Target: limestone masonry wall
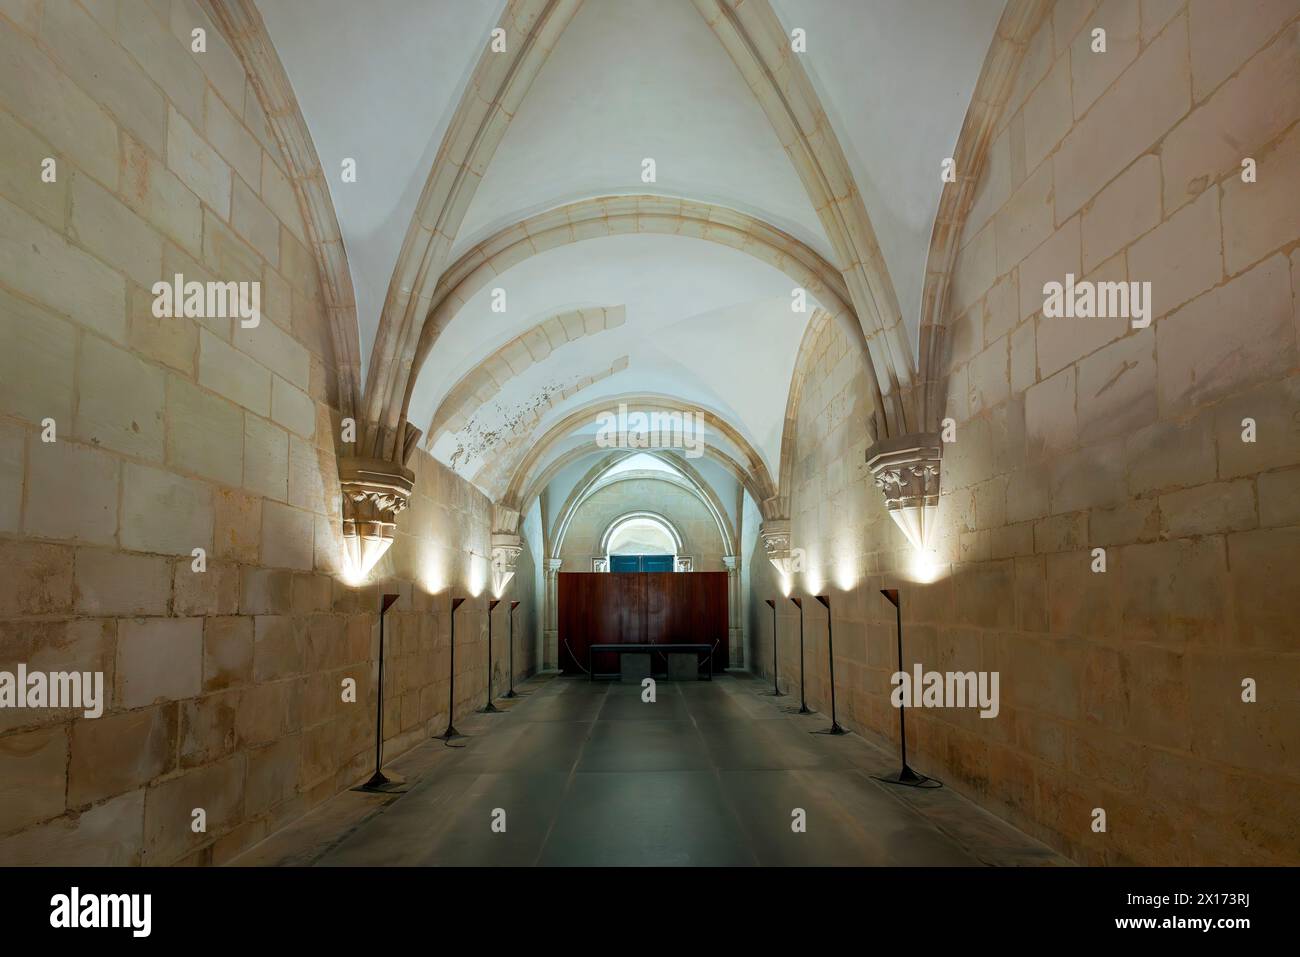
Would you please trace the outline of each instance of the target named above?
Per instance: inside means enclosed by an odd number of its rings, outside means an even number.
[[[808,336],[797,365],[791,484],[763,506],[788,512],[801,570],[781,583],[762,550],[758,503],[742,502],[732,661],[743,661],[770,678],[774,636],[766,598],[777,599],[781,683],[798,689],[798,615],[783,593],[831,596],[839,722],[887,744],[896,737],[894,612],[878,589],[902,589],[906,669],[998,672],[1001,711],[914,708],[908,718],[910,761],[1078,861],[1091,864],[1291,864],[1300,858],[1300,41],[1300,0],[1060,0],[1033,35],[992,140],[952,273],[945,332],[946,441],[931,564],[922,564],[886,512],[864,462],[878,414],[865,358],[832,320]],[[485,700],[492,502],[422,450],[414,452],[415,490],[392,547],[363,586],[342,569],[339,364],[300,196],[241,60],[194,0],[0,0],[0,670],[102,672],[105,712],[0,707],[0,864],[221,864],[370,773],[380,594],[401,596],[386,619],[385,757],[393,758],[448,722],[450,597],[458,595],[455,717]],[[608,520],[637,507],[672,517],[698,570],[735,569],[705,505],[667,482],[632,479],[598,490],[583,507],[564,542],[563,570],[586,570]],[[515,675],[536,671],[555,628],[545,618],[542,516],[534,505],[523,518],[523,555],[493,620],[493,689],[505,689],[510,600],[515,600]],[[1151,283],[1151,320],[1043,318],[1043,285],[1078,280]],[[261,319],[154,317],[153,283],[180,275],[188,282],[259,282]],[[825,611],[805,600],[807,691],[814,708],[830,710]],[[755,253],[831,289],[775,239]],[[586,199],[529,221],[600,207],[604,231],[624,228],[603,199]],[[849,235],[858,286],[880,257]],[[652,209],[695,207],[691,200],[624,198]],[[703,220],[676,217],[682,234],[707,234]],[[749,216],[711,206],[709,215],[748,226]],[[1093,29],[1106,29],[1106,53],[1092,52]]]
[[[966,225],[951,292],[947,409],[957,440],[944,448],[935,581],[927,585],[865,472],[863,455],[870,411],[862,362],[829,323],[816,349],[799,415],[792,544],[807,551],[809,571],[794,578],[796,592],[833,595],[839,720],[868,733],[898,735],[889,677],[896,667],[893,610],[877,589],[898,584],[904,597],[905,668],[999,671],[1003,708],[995,720],[968,710],[912,710],[908,716],[908,753],[917,769],[940,777],[1083,863],[1290,864],[1300,849],[1300,420],[1297,297],[1300,293],[1300,8],[1293,2],[1236,3],[1117,1],[1055,4],[1026,54]],[[1150,281],[1154,305],[1150,327],[1134,329],[1126,319],[1044,319],[1042,286],[1071,272],[1079,279]],[[757,548],[751,558],[756,667],[771,673],[771,624],[763,598],[779,596],[779,583]],[[809,602],[809,690],[818,708],[827,709],[824,612]],[[781,603],[782,674],[797,684],[797,618]],[[1094,27],[1107,29],[1107,55],[1089,52]],[[1242,703],[1244,678],[1258,682],[1258,702]],[[1094,808],[1107,811],[1106,833],[1091,830]],[[1094,548],[1105,549],[1106,572],[1092,571]],[[1256,161],[1256,182],[1242,181],[1245,158]],[[1244,419],[1254,419],[1257,441],[1243,441]]]
[[[69,711],[0,709],[0,863],[220,863],[366,774],[372,760],[378,594],[396,590],[402,598],[388,616],[385,732],[390,756],[409,747],[446,722],[448,594],[488,585],[489,502],[423,453],[418,453],[416,496],[374,584],[354,588],[341,578],[340,504],[334,447],[340,426],[328,328],[297,198],[256,96],[235,53],[192,1],[80,5],[70,0],[0,3],[0,577],[0,669],[103,671],[108,701],[100,719]],[[262,322],[251,329],[232,319],[154,318],[151,285],[178,273],[187,280],[260,281]],[[486,595],[480,593],[457,613],[458,714],[482,703],[486,674]],[[532,583],[520,587],[517,670],[532,669]],[[498,608],[497,683],[504,688],[506,618]],[[191,30],[206,28],[207,52],[190,53]],[[206,810],[207,831],[190,829],[195,807]],[[342,700],[345,678],[357,680],[357,702]],[[191,570],[195,548],[205,550],[206,571]],[[46,158],[54,159],[54,182],[39,176]]]

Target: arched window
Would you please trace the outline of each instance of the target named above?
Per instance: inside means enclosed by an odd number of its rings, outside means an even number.
[[[674,571],[678,569],[678,557],[681,547],[681,539],[675,528],[662,516],[646,512],[637,512],[617,518],[606,531],[602,539],[602,549],[605,554],[607,571]]]

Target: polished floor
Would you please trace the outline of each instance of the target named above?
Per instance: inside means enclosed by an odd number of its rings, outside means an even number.
[[[835,737],[811,733],[830,724],[824,715],[798,716],[786,712],[793,699],[762,696],[765,686],[746,676],[727,675],[712,682],[658,683],[655,703],[643,703],[639,685],[560,678],[537,678],[522,687],[528,696],[498,703],[506,714],[472,716],[457,724],[467,735],[448,747],[436,740],[413,750],[392,766],[407,779],[404,793],[381,795],[347,792],[235,860],[235,864],[452,866],[465,865],[959,865],[1048,865],[1065,863],[1057,854],[947,789],[917,791],[876,782],[870,775],[895,769],[894,757],[854,735]],[[791,825],[800,808],[807,828],[799,833]]]

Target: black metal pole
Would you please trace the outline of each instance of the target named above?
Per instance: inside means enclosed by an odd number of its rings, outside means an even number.
[[[449,711],[447,728],[442,735],[436,736],[444,740],[448,740],[461,735],[454,726],[454,689],[455,673],[454,660],[455,638],[455,612],[466,599],[452,597],[451,602],[450,625],[450,663],[449,686]]]
[[[481,713],[502,713],[495,706],[492,699],[492,647],[493,611],[500,602],[498,598],[488,601],[488,657],[487,684],[487,701],[485,707],[481,709]]]
[[[376,728],[376,768],[372,783],[378,783],[383,777],[381,770],[382,761],[383,691],[384,659],[384,628],[385,616],[381,612],[379,626],[380,624],[377,688]]]
[[[400,598],[398,594],[383,594],[381,598],[377,690],[375,761],[375,771],[371,778],[364,784],[360,786],[360,790],[379,790],[394,783],[382,773],[383,713],[384,639],[384,625],[387,609]]]
[[[905,718],[906,703],[901,700],[899,710],[901,767],[898,773],[876,777],[883,782],[915,787],[927,786],[940,786],[938,782],[911,769],[907,762],[906,753]],[[896,607],[896,624],[898,667],[898,673],[903,675],[903,659],[901,629],[901,597],[898,589],[882,589],[881,593]],[[914,695],[919,689],[913,689]]]
[[[777,615],[775,606],[773,606],[773,654],[774,665],[773,669],[774,685],[773,696],[782,696],[779,690],[778,673],[778,634]]]
[[[901,635],[901,600],[896,605],[896,634],[898,667],[899,673],[903,672],[903,659]],[[904,769],[908,768],[906,752],[905,717],[905,707],[900,705],[899,711],[900,721],[900,745],[902,765]]]
[[[509,655],[509,687],[507,692],[504,697],[510,699],[518,697],[513,687],[513,614],[520,602],[517,600],[511,600],[508,613]]]
[[[790,600],[799,608],[800,630],[799,634],[800,640],[800,694],[801,702],[797,714],[809,714],[813,713],[806,705],[805,683],[804,632],[804,615],[802,601],[799,597],[792,596]]]
[[[772,610],[773,616],[773,689],[772,696],[777,697],[784,696],[779,690],[778,677],[778,656],[777,639],[778,635],[777,626],[776,601],[772,599],[764,599]]]
[[[817,599],[826,608],[828,615],[828,652],[832,716],[832,726],[823,733],[834,735],[842,735],[848,732],[838,724],[836,714],[836,702],[834,673],[833,632],[830,599],[828,595],[817,595]]]
[[[383,699],[384,654],[384,633],[385,615],[381,613],[380,618],[380,626],[377,685],[376,732],[376,763],[375,778],[381,778],[382,753]]]

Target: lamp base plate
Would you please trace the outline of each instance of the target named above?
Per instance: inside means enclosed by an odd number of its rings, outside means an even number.
[[[372,777],[364,783],[353,788],[350,790],[372,793],[401,793],[405,791],[405,780],[399,777],[390,778],[381,771],[376,771]]]
[[[847,734],[850,732],[838,725],[837,721],[832,723],[831,727],[814,731],[809,733],[837,736]]]
[[[888,775],[874,776],[877,781],[903,786],[916,787],[935,787],[939,784],[932,779],[915,771],[905,764],[899,771]]]

